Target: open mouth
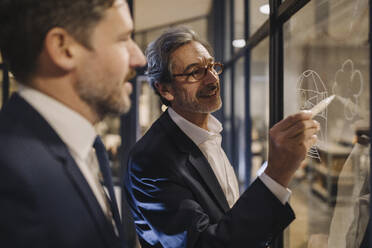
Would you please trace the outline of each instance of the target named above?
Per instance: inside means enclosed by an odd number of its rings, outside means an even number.
[[[216,89],[207,93],[203,94],[200,95],[201,98],[208,98],[216,96],[218,92],[218,89]]]

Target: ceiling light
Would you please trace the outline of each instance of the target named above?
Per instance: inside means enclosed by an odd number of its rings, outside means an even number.
[[[268,15],[270,14],[270,9],[269,4],[265,4],[261,6],[260,7],[259,9],[261,13]]]
[[[237,40],[233,40],[232,44],[233,46],[233,47],[237,48],[241,48],[245,46],[246,44],[245,40],[243,39],[239,39]]]

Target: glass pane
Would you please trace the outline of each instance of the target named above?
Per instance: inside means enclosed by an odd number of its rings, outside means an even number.
[[[368,35],[369,9],[368,0],[317,0],[310,2],[284,25],[284,109],[285,117],[302,109],[309,109],[327,97],[335,95],[334,99],[326,109],[314,117],[321,125],[321,130],[318,134],[318,142],[310,151],[303,165],[296,174],[291,187],[292,191],[291,204],[298,217],[290,226],[285,236],[285,247],[327,247],[332,248],[359,247],[363,240],[369,218],[369,123],[369,89],[370,85],[369,64],[369,46]]]
[[[252,154],[252,160],[251,181],[253,181],[259,168],[266,159],[267,161],[267,150],[269,118],[269,40],[267,37],[255,47],[252,49],[251,56],[251,66],[250,89],[251,89],[250,96],[250,107],[252,126],[252,144],[251,148]]]
[[[244,0],[234,0],[234,38],[232,42],[233,45],[235,49],[234,48],[234,53],[238,51],[241,48],[245,46],[244,35]],[[230,28],[227,29],[230,30]]]
[[[257,0],[253,1],[249,1],[250,5],[250,33],[251,35],[255,33],[258,29],[260,27],[269,19],[269,13],[270,9],[269,8],[269,4],[268,0]]]

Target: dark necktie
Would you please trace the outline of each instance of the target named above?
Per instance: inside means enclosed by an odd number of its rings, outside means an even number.
[[[100,170],[102,174],[103,180],[103,184],[106,188],[109,194],[109,199],[107,199],[109,203],[112,214],[116,227],[118,231],[119,237],[122,237],[122,226],[119,212],[114,190],[112,179],[111,170],[109,164],[109,160],[107,152],[105,147],[100,137],[98,136],[97,136],[94,142],[93,148],[94,146],[99,164]]]

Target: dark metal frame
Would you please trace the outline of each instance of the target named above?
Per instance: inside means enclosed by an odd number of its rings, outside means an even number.
[[[251,121],[250,102],[250,79],[251,71],[250,73],[251,61],[251,52],[249,48],[245,52],[244,66],[245,82],[245,152],[244,160],[245,162],[245,186],[248,187],[250,182],[251,175],[252,161],[252,153],[251,149],[252,141],[251,133],[252,125]],[[249,15],[250,7],[249,0],[244,0],[244,40],[248,40],[250,32],[250,24]]]
[[[269,75],[270,107],[270,118],[269,122],[271,127],[283,118],[283,60],[283,44],[282,23],[278,22],[276,14],[280,5],[281,0],[269,0],[270,6],[270,44],[269,67]]]
[[[230,71],[231,71],[230,76],[231,87],[230,88],[231,93],[230,100],[231,111],[230,116],[230,139],[230,153],[231,163],[235,169],[236,171],[238,166],[237,145],[237,141],[238,141],[237,137],[235,117],[235,90],[233,86],[234,86],[235,78],[235,73],[236,71],[235,64],[231,64]],[[235,38],[235,24],[234,26],[235,1],[233,0],[228,3],[230,4],[229,9],[230,15],[229,13],[230,23],[230,56],[234,56],[234,48],[232,44],[232,42]]]
[[[270,128],[273,126],[283,118],[283,102],[284,95],[283,84],[283,64],[284,60],[283,55],[283,40],[282,23],[278,22],[276,14],[281,3],[281,0],[269,0],[270,6],[270,40],[269,63],[269,107],[270,111],[269,124]],[[283,248],[283,233],[277,236],[277,238],[274,242],[273,247],[279,248]]]

